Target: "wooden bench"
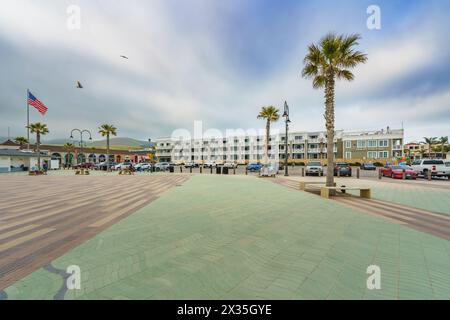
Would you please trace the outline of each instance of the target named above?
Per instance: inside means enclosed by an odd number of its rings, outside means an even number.
[[[83,168],[79,169],[78,168],[75,172],[75,175],[88,175],[90,174],[89,171]]]
[[[353,190],[360,191],[360,197],[363,198],[370,199],[371,197],[371,190],[370,188],[366,188],[350,187],[343,186],[339,187],[322,187],[321,190],[321,197],[326,198],[330,198],[330,191],[333,190],[338,191],[336,190],[347,191],[351,191]]]
[[[32,170],[34,171],[29,171],[29,173],[28,173],[30,176],[45,175],[47,174],[47,172],[43,170],[40,171],[36,170]]]
[[[310,182],[301,181],[299,184],[299,189],[303,191],[307,190],[306,189],[306,186],[309,185],[326,185],[326,182],[322,182],[318,181]],[[334,186],[336,186],[336,183],[334,183]]]
[[[133,171],[129,169],[122,169],[119,171],[119,175],[134,175],[134,171]]]

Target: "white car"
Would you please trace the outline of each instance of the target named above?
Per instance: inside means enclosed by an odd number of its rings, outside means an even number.
[[[450,169],[442,159],[419,159],[421,160],[416,160],[412,163],[411,167],[420,175],[427,177],[429,172],[431,172],[431,175],[435,177],[446,177],[450,179]]]
[[[305,174],[306,176],[313,175],[321,176],[323,173],[323,168],[320,161],[316,161],[312,162],[309,162],[306,167]]]
[[[208,162],[204,163],[203,167],[206,168],[213,168],[217,166],[217,165],[213,160],[212,162]]]
[[[116,170],[120,170],[129,169],[133,166],[131,162],[126,162],[124,163],[117,164],[116,166],[114,166],[115,171]]]
[[[134,164],[134,169],[137,171],[147,171],[151,170],[151,164],[147,163],[139,163],[135,165]]]
[[[158,171],[164,171],[168,170],[171,166],[168,162],[162,162],[155,164],[155,170]]]

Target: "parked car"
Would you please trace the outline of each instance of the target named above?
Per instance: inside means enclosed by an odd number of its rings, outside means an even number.
[[[346,176],[351,177],[352,175],[352,170],[351,166],[347,163],[342,162],[340,163],[336,163],[334,169],[334,176],[338,176],[338,172],[339,172],[339,176]]]
[[[129,169],[133,168],[133,166],[131,162],[123,162],[125,163],[121,163],[114,166],[114,170],[122,170]]]
[[[105,161],[106,162],[102,162],[96,165],[95,169],[102,170],[107,170],[107,162]],[[110,169],[114,169],[114,167],[118,164],[114,162],[110,162],[109,165]]]
[[[239,166],[235,163],[228,162],[224,164],[223,167],[225,168],[234,169],[238,167]]]
[[[412,167],[405,165],[386,165],[382,170],[382,175],[388,177],[390,177],[394,179],[402,179],[403,177],[403,172],[405,172],[405,178],[408,179],[414,179],[414,181],[417,177],[417,173]]]
[[[147,163],[139,163],[135,165],[134,164],[134,168],[135,170],[140,172],[141,171],[150,171],[152,167],[151,164]]]
[[[251,163],[247,165],[247,170],[251,172],[259,172],[261,170],[262,166],[261,164],[257,163]]]
[[[209,161],[211,162],[207,162],[203,164],[203,167],[206,168],[213,168],[217,166],[217,164],[213,161]]]
[[[323,173],[323,168],[321,164],[321,162],[317,161],[313,161],[315,162],[311,162],[307,163],[306,169],[305,172],[306,176],[313,175],[321,176]]]
[[[420,176],[421,174],[424,178],[428,176],[429,171],[433,177],[448,177],[450,180],[450,168],[445,164],[444,160],[440,159],[423,159],[419,160],[414,160],[411,166]]]
[[[81,163],[83,164],[78,164],[74,166],[74,169],[82,169],[80,168],[87,169],[91,169],[95,168],[95,164],[93,163]]]
[[[162,162],[155,164],[155,166],[154,166],[156,171],[164,171],[169,170],[171,166],[170,163],[166,162]]]
[[[190,162],[185,164],[185,168],[198,168],[199,166],[199,164],[194,162]]]
[[[361,165],[360,169],[363,170],[376,170],[377,168],[374,164],[370,163],[365,163]]]

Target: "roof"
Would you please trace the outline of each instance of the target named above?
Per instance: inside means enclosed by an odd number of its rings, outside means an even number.
[[[20,150],[14,149],[0,149],[0,156],[20,157],[36,157],[39,155],[35,152],[25,152]],[[48,157],[50,156],[46,154],[41,152],[41,157]]]

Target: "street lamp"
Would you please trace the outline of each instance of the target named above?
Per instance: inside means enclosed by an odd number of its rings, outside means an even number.
[[[288,171],[288,133],[289,123],[291,122],[289,118],[289,107],[286,101],[285,100],[284,108],[284,112],[282,117],[286,118],[285,119],[285,126],[286,131],[285,140],[285,166],[284,164],[285,170],[285,176],[289,176]]]
[[[88,133],[89,135],[89,140],[92,140],[91,132],[90,131],[85,129],[83,130],[77,129],[73,129],[71,132],[70,138],[73,139],[74,139],[73,134],[74,132],[78,132],[80,135],[80,152],[82,155],[83,151],[83,133]],[[77,162],[78,164],[78,160],[77,158]]]

